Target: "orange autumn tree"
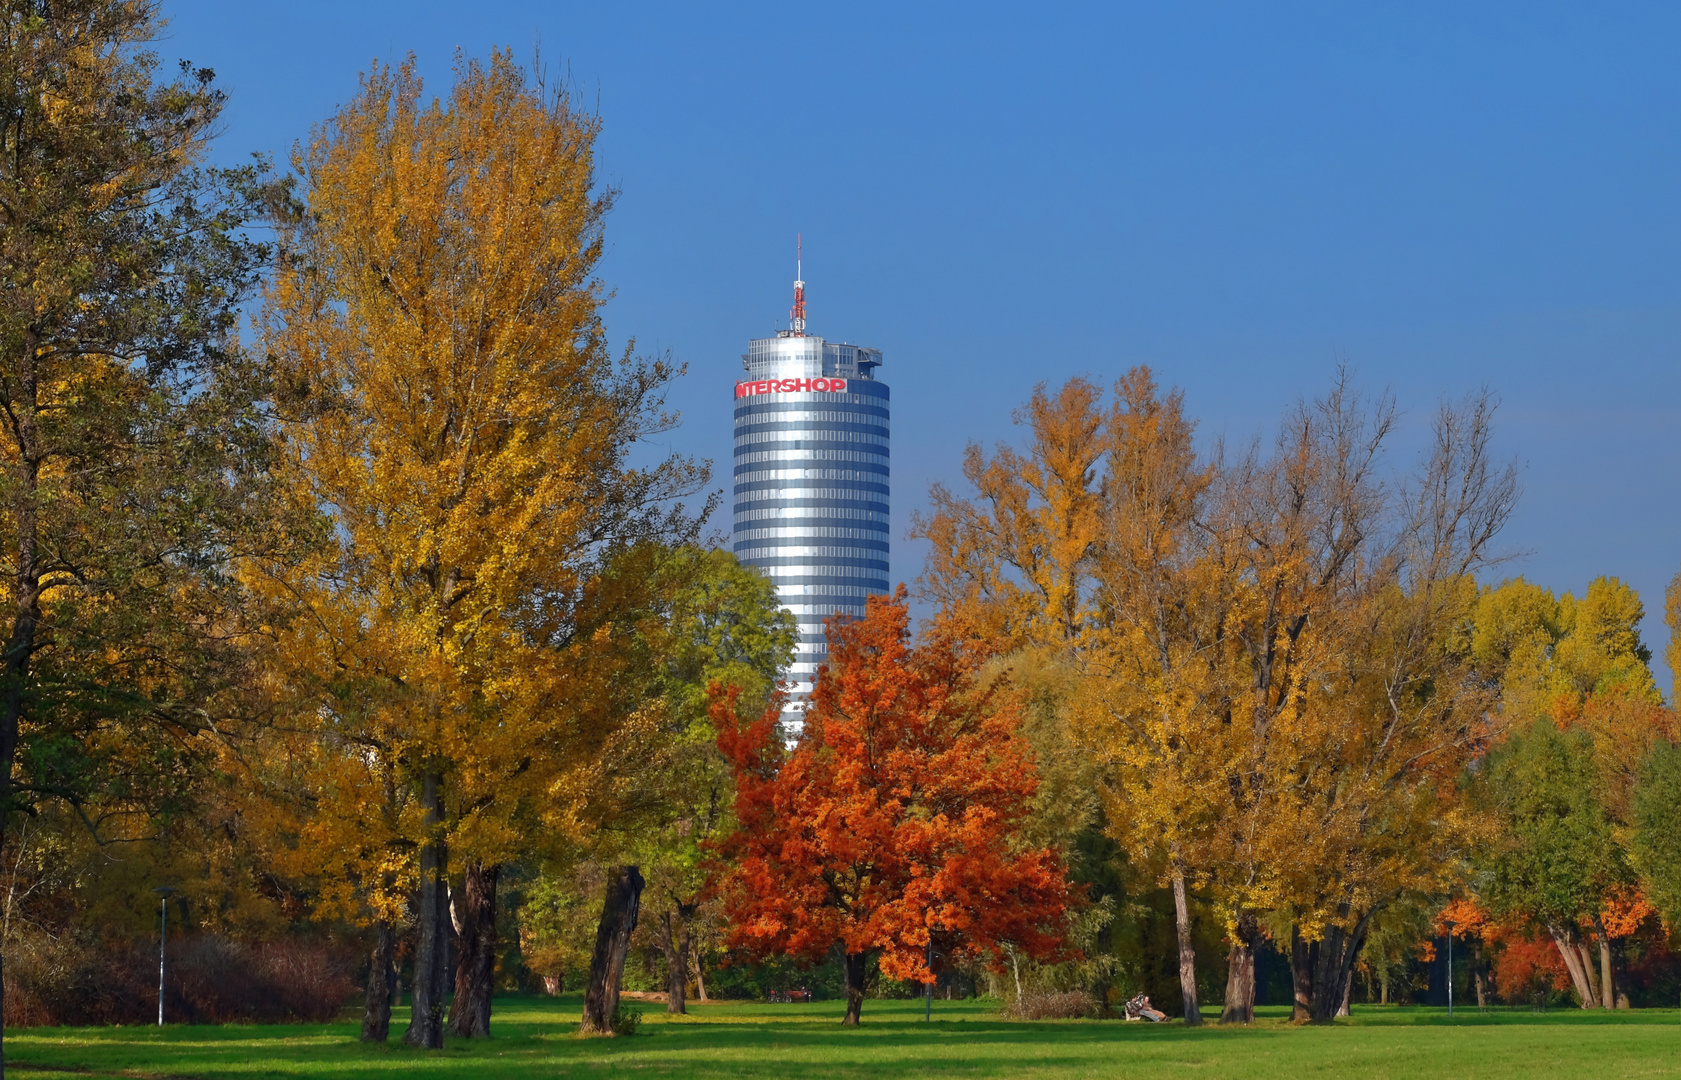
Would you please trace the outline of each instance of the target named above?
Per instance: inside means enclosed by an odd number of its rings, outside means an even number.
[[[1042,960],[1062,953],[1061,931],[1071,899],[1060,852],[1050,847],[1019,851],[1011,838],[1029,814],[1039,780],[1031,753],[1020,733],[1024,702],[1005,685],[981,685],[976,675],[982,658],[940,634],[917,648],[911,645],[903,586],[893,597],[870,597],[864,620],[830,622],[831,664],[819,676],[802,734],[790,748],[783,743],[780,699],[752,721],[738,716],[736,691],[714,688],[711,712],[736,779],[736,831],[716,845],[722,872],[718,885],[733,929],[729,944],[758,955],[783,954],[814,960],[838,945],[845,957],[848,1026],[860,1020],[867,963],[873,957],[890,977],[933,983],[925,957],[932,942],[947,956],[998,956],[1005,945]]]

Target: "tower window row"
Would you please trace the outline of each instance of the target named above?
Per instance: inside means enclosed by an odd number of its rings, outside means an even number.
[[[802,616],[826,618],[837,612],[861,617],[865,612],[865,607],[860,604],[820,604],[794,604],[784,605],[786,609],[798,619]]]
[[[752,521],[773,520],[791,521],[795,519],[834,520],[858,520],[889,523],[890,519],[887,513],[871,510],[825,507],[787,507],[737,512],[734,516],[735,523]]]
[[[814,480],[836,482],[849,482],[887,486],[881,482],[887,475],[886,466],[882,466],[877,470],[868,471],[853,469],[818,468],[803,468],[739,471],[735,474],[738,490],[747,486],[793,480]]]
[[[736,409],[736,420],[738,424],[747,421],[755,423],[785,422],[866,422],[878,418],[884,421],[890,419],[888,409],[877,407],[861,407],[839,410],[814,410],[802,406],[784,405],[755,405]]]
[[[778,584],[778,595],[784,597],[811,596],[835,596],[860,598],[884,594],[884,589],[871,586],[827,585],[794,585]]]
[[[872,491],[855,491],[850,488],[775,488],[769,491],[737,491],[736,496],[736,510],[769,510],[778,506],[793,508],[800,506],[851,506],[856,510],[888,510],[887,496],[878,496]]]
[[[885,451],[879,453],[845,450],[819,450],[790,448],[771,451],[737,453],[735,458],[738,463],[749,464],[776,462],[781,463],[803,460],[841,462],[879,462],[886,465],[887,455]]]
[[[774,416],[746,418],[736,422],[735,431],[738,435],[759,432],[802,431],[865,431],[885,436],[890,432],[887,423],[871,417],[838,418],[826,420],[801,420],[789,418],[788,414]]]
[[[761,572],[783,588],[793,584],[783,579],[810,578],[867,578],[879,580],[885,578],[887,572],[885,568],[864,567],[825,562],[820,564],[806,565],[760,566]]]
[[[813,487],[780,485],[744,491],[740,489],[747,485],[737,485],[737,505],[775,501],[785,503],[795,500],[822,500],[863,501],[878,505],[885,505],[886,492],[878,492],[860,487]]]
[[[851,538],[881,540],[887,528],[877,529],[853,528],[833,526],[805,527],[743,529],[736,532],[736,540],[757,540],[775,538]]]
[[[864,546],[829,546],[813,545],[736,548],[735,553],[741,561],[750,561],[756,559],[775,559],[788,557],[811,558],[866,558],[882,548],[878,539],[876,545]],[[879,537],[878,533],[871,537]]]
[[[885,446],[890,445],[886,433],[876,433],[861,431],[794,429],[737,435],[734,441],[736,447],[765,443],[795,441],[787,438],[789,434],[806,436],[812,441],[823,443],[844,442],[857,442]]]

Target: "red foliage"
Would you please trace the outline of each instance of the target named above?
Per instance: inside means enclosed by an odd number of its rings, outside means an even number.
[[[1022,700],[1007,687],[976,684],[978,657],[943,636],[911,648],[903,586],[894,597],[871,597],[864,620],[830,622],[831,666],[820,672],[800,740],[789,750],[778,733],[780,699],[750,723],[737,716],[735,692],[714,687],[711,711],[721,748],[736,772],[738,829],[716,847],[724,871],[718,884],[733,928],[729,944],[757,955],[783,954],[816,959],[838,942],[849,956],[878,952],[881,969],[892,977],[932,982],[924,958],[931,931],[942,953],[997,956],[1003,942],[1039,959],[1057,956],[1070,895],[1061,859],[1054,849],[1019,850],[1013,841],[1039,783],[1031,752],[1019,734]]]
[[[1571,978],[1555,944],[1549,939],[1513,935],[1505,938],[1503,947],[1493,959],[1493,976],[1498,993],[1509,1003],[1519,1002],[1534,995],[1537,990],[1548,989],[1563,991],[1572,988]]]

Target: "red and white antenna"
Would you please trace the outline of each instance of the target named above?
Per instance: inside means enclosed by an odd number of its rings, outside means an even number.
[[[804,336],[806,323],[805,286],[803,279],[803,237],[797,233],[797,262],[796,279],[794,283],[794,303],[790,313],[792,333],[796,336]]]

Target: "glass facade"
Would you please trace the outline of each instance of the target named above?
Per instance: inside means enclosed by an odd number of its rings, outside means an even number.
[[[744,563],[759,568],[776,583],[779,597],[799,623],[789,721],[795,722],[819,666],[828,660],[824,621],[835,612],[862,617],[866,598],[889,590],[889,388],[873,376],[882,354],[875,350],[786,331],[775,337],[753,340],[742,359],[746,374],[736,389],[734,420],[734,552]]]

